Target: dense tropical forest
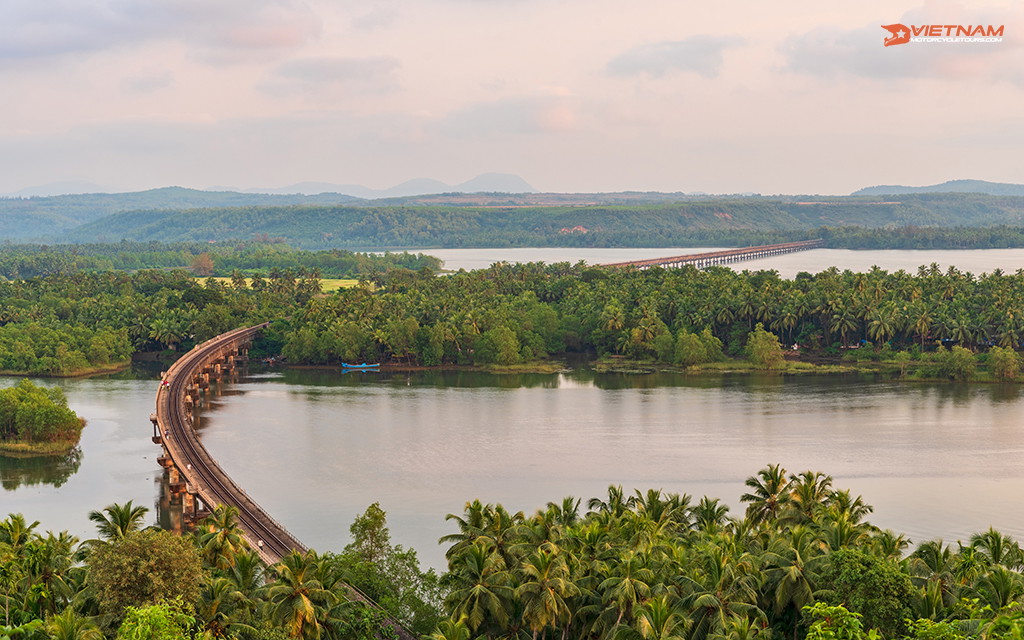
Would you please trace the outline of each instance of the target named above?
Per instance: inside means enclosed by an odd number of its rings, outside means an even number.
[[[73,273],[0,283],[0,370],[9,373],[25,373],[37,375],[67,375],[107,369],[127,362],[135,354],[166,350],[174,352],[183,343],[191,345],[244,324],[286,316],[320,293],[320,282],[314,275],[274,269],[267,278],[257,276],[248,281],[239,273],[230,287],[210,278],[200,285],[190,273],[182,270],[126,272]]]
[[[148,509],[129,502],[89,513],[89,517],[97,526],[97,538],[83,541],[65,532],[41,532],[38,522],[30,522],[22,514],[10,514],[0,525],[0,638],[27,640],[100,640],[105,637],[123,640],[165,640],[231,638],[258,640],[284,640],[288,638],[329,638],[363,640],[389,637],[386,617],[396,618],[419,635],[432,631],[439,618],[443,591],[436,573],[421,571],[415,552],[391,544],[384,513],[374,504],[350,526],[352,542],[340,553],[291,555],[273,567],[265,566],[242,538],[233,507],[220,507],[198,525],[194,534],[180,536],[154,527],[142,528]],[[350,600],[349,584],[359,589],[389,613]]]
[[[295,249],[281,242],[267,239],[261,241],[240,241],[221,244],[213,243],[183,242],[167,244],[155,242],[144,243],[123,241],[116,243],[42,245],[28,244],[0,244],[0,275],[8,279],[30,278],[44,275],[73,273],[81,271],[132,271],[144,269],[188,269],[196,275],[226,277],[240,271],[243,275],[269,275],[271,270],[291,269],[315,272],[323,277],[342,278],[357,278],[397,268],[441,270],[441,260],[421,254],[397,253],[370,254],[339,250],[306,251]]]
[[[1018,353],[1024,336],[1024,273],[980,275],[922,266],[915,274],[874,269],[864,274],[831,269],[786,280],[771,271],[737,272],[725,268],[621,270],[565,264],[497,264],[488,269],[437,276],[430,270],[395,269],[369,277],[365,283],[324,296],[316,274],[274,268],[267,277],[196,280],[186,271],[80,272],[0,283],[0,369],[7,372],[60,376],[110,368],[145,353],[173,352],[242,325],[273,321],[256,348],[296,363],[333,364],[343,361],[381,361],[407,365],[516,365],[571,351],[686,367],[739,358],[766,369],[788,369],[793,359],[888,362],[902,374],[930,378],[1016,379],[1020,369]]]
[[[488,269],[442,277],[396,272],[378,279],[375,291],[360,286],[310,300],[303,311],[270,331],[283,342],[282,353],[293,361],[319,363],[386,360],[415,364],[515,364],[570,350],[689,366],[744,356],[762,368],[785,368],[786,355],[897,363],[902,374],[933,378],[970,379],[984,363],[991,378],[1015,379],[1019,372],[1019,350],[1024,332],[1019,310],[1024,303],[1024,273],[976,275],[924,266],[915,274],[874,269],[864,274],[831,269],[786,280],[771,271],[736,272],[728,268],[616,270],[566,264],[497,264]]]
[[[1024,633],[1024,553],[1016,540],[990,528],[952,546],[940,540],[914,542],[868,523],[873,508],[819,471],[792,473],[771,464],[747,479],[741,515],[716,498],[609,487],[607,496],[555,500],[530,515],[472,499],[461,514],[448,514],[454,530],[439,542],[447,546],[448,572],[421,571],[415,552],[391,544],[384,511],[374,504],[350,526],[351,541],[340,554],[296,553],[267,568],[241,538],[232,508],[218,508],[189,537],[141,527],[146,508],[115,504],[89,515],[97,525],[97,539],[82,542],[65,533],[44,533],[19,514],[0,522],[0,594],[4,614],[0,636],[25,639],[116,638],[125,640],[202,638],[355,640],[392,637],[383,613],[351,601],[348,584],[362,590],[413,633],[436,640],[558,639],[719,640],[873,640],[911,638],[918,640],[1018,640]]]

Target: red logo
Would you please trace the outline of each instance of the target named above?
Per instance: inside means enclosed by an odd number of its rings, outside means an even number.
[[[911,32],[909,28],[902,24],[893,24],[889,25],[882,25],[883,28],[890,32],[891,36],[884,39],[884,47],[909,43]]]
[[[890,36],[884,39],[884,47],[912,43],[995,43],[1002,42],[1005,26],[985,25],[910,25],[898,24],[882,25],[882,28],[889,32]]]

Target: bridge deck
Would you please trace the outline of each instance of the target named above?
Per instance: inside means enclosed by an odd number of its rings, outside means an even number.
[[[755,246],[695,254],[602,264],[607,267],[641,267],[692,264],[715,264],[762,257],[813,249],[821,246],[824,242],[820,239],[768,245]]]
[[[154,418],[162,438],[163,445],[173,464],[185,479],[186,491],[199,496],[203,503],[208,506],[229,505],[238,508],[238,524],[251,548],[257,551],[263,561],[272,566],[292,551],[303,553],[308,549],[264,510],[224,472],[202,444],[192,427],[186,403],[187,391],[201,369],[230,349],[250,342],[253,336],[268,324],[262,324],[225,333],[197,346],[172,365],[158,391]],[[378,605],[352,586],[346,584],[351,598],[378,609]],[[396,621],[390,618],[389,622],[402,640],[412,640],[413,636]]]

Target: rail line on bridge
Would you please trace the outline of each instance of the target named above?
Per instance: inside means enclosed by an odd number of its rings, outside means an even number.
[[[200,503],[211,510],[220,504],[238,508],[238,524],[248,543],[268,566],[275,564],[291,552],[305,553],[308,549],[283,526],[274,519],[225,473],[203,445],[194,429],[194,411],[201,398],[201,390],[208,387],[211,379],[217,380],[247,357],[247,348],[254,336],[269,324],[269,322],[225,333],[198,345],[174,363],[164,375],[157,393],[156,410],[150,417],[154,427],[154,443],[162,445],[164,453],[157,461],[169,471],[171,492],[182,496],[183,512],[195,521],[201,511]],[[345,585],[351,598],[383,612],[400,640],[413,640],[414,636],[378,605],[353,586]]]
[[[698,268],[766,257],[785,254],[818,248],[824,244],[822,239],[768,245],[756,246],[695,254],[612,263],[600,265],[607,267],[631,267],[644,268],[656,266],[681,267],[687,265],[692,265]]]

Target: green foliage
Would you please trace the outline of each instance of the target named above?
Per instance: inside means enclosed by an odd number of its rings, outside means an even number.
[[[917,640],[965,640],[967,636],[955,625],[949,622],[943,621],[938,622],[928,619],[919,619],[914,621],[910,621],[908,625],[908,636]]]
[[[1021,358],[1016,352],[1009,348],[995,346],[990,349],[988,356],[988,366],[994,377],[1001,381],[1011,381],[1016,379],[1020,373],[1021,363]]]
[[[425,634],[437,625],[441,598],[438,578],[433,571],[421,572],[416,551],[391,544],[385,513],[375,502],[360,516],[356,518],[350,528],[352,541],[339,556],[328,556],[328,561],[334,563],[347,582],[358,588],[416,633]]]
[[[860,614],[866,627],[880,631],[884,636],[893,637],[906,632],[906,620],[912,617],[909,605],[913,591],[909,577],[900,571],[898,566],[858,549],[839,549],[830,554],[819,572],[819,588],[828,594],[827,600],[847,607],[850,611]]]
[[[847,610],[843,605],[830,606],[823,602],[819,602],[814,605],[803,607],[804,616],[811,621],[806,640],[862,640],[865,636],[860,614]]]
[[[68,408],[66,397],[59,387],[47,388],[37,386],[27,379],[23,379],[13,386],[0,390],[0,441],[16,441],[32,443],[53,442],[78,442],[83,424],[75,412]]]
[[[757,367],[763,369],[777,369],[783,366],[784,360],[782,347],[777,336],[765,330],[762,323],[758,323],[755,328],[748,336],[746,347],[746,353],[749,360]]]
[[[932,358],[936,364],[938,377],[947,378],[952,380],[965,381],[974,376],[977,364],[974,353],[964,347],[957,345],[949,349],[940,346]]]
[[[906,540],[864,521],[871,508],[845,490],[833,489],[830,476],[809,470],[795,475],[771,464],[746,481],[747,518],[731,518],[719,500],[705,497],[695,505],[689,496],[655,490],[627,492],[617,486],[586,502],[570,496],[528,515],[478,501],[467,502],[464,514],[448,514],[458,530],[444,538],[450,570],[443,578],[420,571],[415,553],[391,543],[385,513],[374,503],[351,524],[352,542],[342,554],[293,553],[266,569],[249,549],[233,547],[231,511],[220,510],[202,524],[200,535],[178,538],[162,532],[131,532],[108,543],[89,541],[90,554],[78,553],[77,540],[65,534],[42,534],[21,516],[9,516],[0,526],[0,637],[99,640],[95,620],[107,619],[109,638],[284,640],[289,638],[373,640],[396,637],[388,616],[396,616],[415,636],[443,640],[509,639],[674,640],[878,640],[882,637],[925,640],[1022,640],[1024,612],[1021,608],[1021,549],[1015,540],[992,529],[973,536],[956,550],[937,541],[927,542],[901,561]],[[186,572],[200,593],[165,599],[178,579],[161,572],[183,554],[197,564],[201,549],[210,561],[203,568]],[[111,587],[133,601],[101,618],[88,618]],[[352,600],[351,584],[383,606],[382,611]],[[133,508],[103,509],[109,519],[121,511],[129,521]],[[143,580],[169,587],[158,598]],[[138,544],[146,536],[158,536],[160,541]]]
[[[671,360],[685,366],[690,366],[722,360],[724,356],[722,350],[722,342],[712,334],[710,328],[704,328],[699,335],[682,329],[677,334]]]
[[[139,607],[175,600],[190,608],[198,601],[203,580],[202,564],[199,551],[191,540],[157,530],[147,530],[139,532],[132,532],[119,539],[94,547],[90,561],[89,582],[105,612],[120,616],[127,607]]]
[[[195,619],[183,612],[185,608],[179,602],[174,605],[156,604],[139,607],[130,606],[125,609],[124,619],[117,632],[116,640],[188,640],[190,636],[188,632],[191,626],[195,624]]]
[[[517,364],[521,358],[521,345],[514,331],[505,326],[499,326],[484,332],[476,342],[474,358],[477,363],[486,364],[491,363],[505,365]]]
[[[287,270],[336,278],[368,277],[395,268],[440,270],[441,260],[422,254],[399,253],[369,254],[335,249],[316,251],[299,250],[282,243],[239,242],[223,244],[192,242],[163,243],[153,242],[131,242],[67,245],[0,245],[0,275],[10,279],[108,270],[133,271],[144,269],[188,269],[197,276],[241,277],[257,273],[266,274],[272,269]]]

